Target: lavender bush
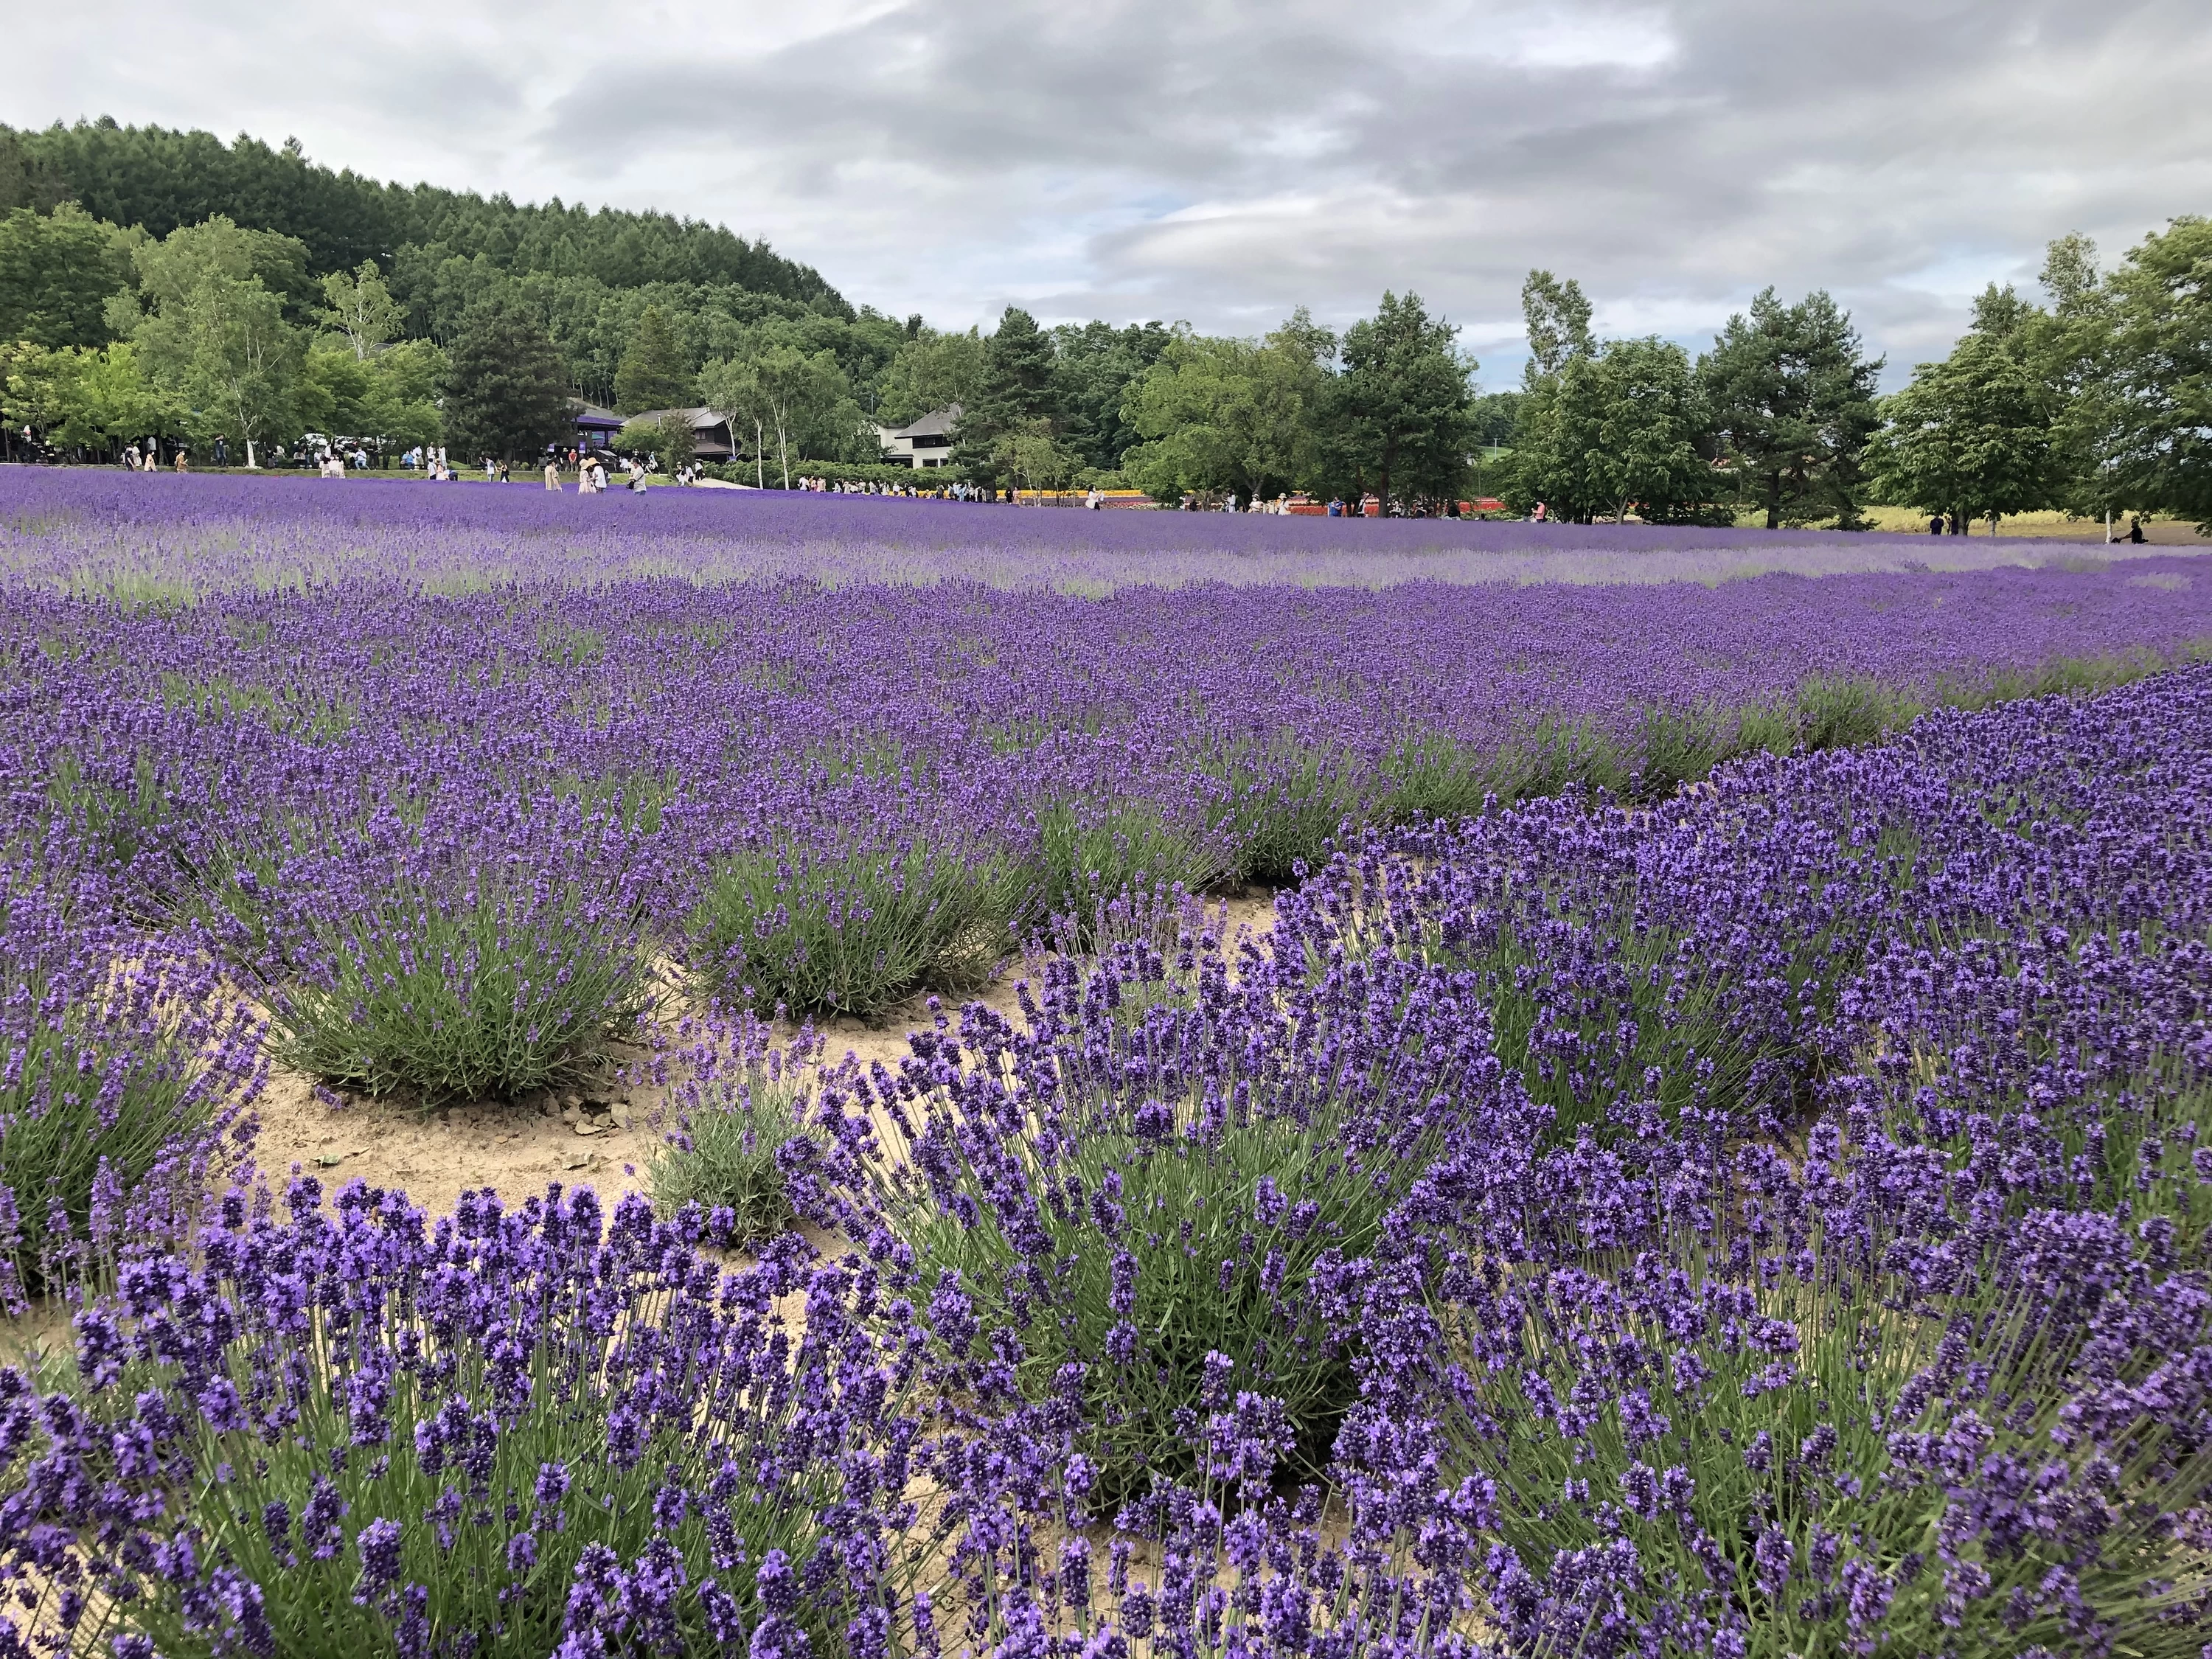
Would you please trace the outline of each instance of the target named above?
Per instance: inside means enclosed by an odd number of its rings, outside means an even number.
[[[1243,1394],[1279,1415],[1284,1470],[1310,1479],[1325,1468],[1337,1421],[1355,1395],[1349,1314],[1388,1212],[1449,1133],[1473,1120],[1458,1091],[1480,1084],[1461,1070],[1480,1045],[1480,1013],[1435,975],[1387,974],[1281,989],[1297,1012],[1288,1018],[1261,972],[1233,987],[1216,931],[1182,932],[1171,957],[1139,939],[1118,944],[1087,976],[1056,961],[1021,1030],[979,1006],[922,1037],[896,1077],[835,1074],[811,1123],[836,1138],[865,1185],[843,1216],[848,1229],[937,1316],[934,1354],[954,1387],[1013,1388],[1019,1397],[1079,1424],[1087,1499],[1101,1511],[1204,1473],[1203,1425]],[[871,1156],[880,1135],[890,1137],[888,1164]]]
[[[656,1057],[654,1071],[668,1089],[670,1124],[664,1141],[645,1171],[656,1206],[666,1216],[694,1205],[708,1214],[708,1236],[725,1246],[753,1249],[791,1229],[798,1221],[777,1157],[802,1130],[801,1068],[819,1060],[820,1041],[804,1036],[787,1049],[774,1045],[769,1027],[743,1011],[732,1016],[711,1006],[703,1018],[679,1019],[665,1051]]]
[[[133,1240],[179,1237],[192,1220],[210,1181],[220,1181],[251,1142],[248,1108],[261,1083],[257,1030],[241,1009],[225,1012],[209,964],[118,928],[84,927],[45,894],[15,890],[12,872],[0,870],[0,1306],[20,1314],[30,1297],[52,1293],[109,1264]]]
[[[898,1382],[896,1367],[854,1322],[872,1302],[873,1275],[811,1263],[796,1239],[726,1279],[694,1254],[695,1225],[657,1224],[634,1198],[604,1219],[592,1194],[551,1192],[512,1212],[475,1194],[433,1229],[401,1199],[352,1184],[326,1213],[312,1181],[297,1182],[284,1220],[251,1218],[235,1200],[196,1261],[165,1255],[131,1263],[112,1305],[79,1316],[75,1390],[40,1395],[20,1372],[0,1373],[9,1456],[5,1543],[14,1563],[39,1565],[52,1626],[83,1640],[117,1630],[117,1654],[827,1653],[885,1614],[887,1532],[905,1524],[896,1437],[869,1434]],[[776,1304],[804,1296],[804,1330],[787,1330]]]
[[[273,1015],[272,1054],[299,1071],[378,1096],[404,1089],[432,1101],[515,1095],[568,1083],[599,1062],[606,1038],[628,1028],[648,1006],[647,947],[638,890],[645,855],[631,827],[570,797],[458,827],[442,808],[414,823],[389,812],[334,833],[295,823],[278,850],[217,848],[191,914],[242,975],[262,988]]]

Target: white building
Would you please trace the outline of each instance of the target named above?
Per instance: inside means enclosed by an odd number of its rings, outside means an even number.
[[[876,429],[888,460],[893,463],[908,462],[917,470],[939,467],[949,463],[953,429],[962,413],[961,405],[955,404],[932,411],[904,427],[892,428],[878,425]]]

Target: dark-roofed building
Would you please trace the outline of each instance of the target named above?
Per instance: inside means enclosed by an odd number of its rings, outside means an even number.
[[[961,405],[954,404],[931,412],[905,426],[896,428],[878,426],[878,439],[886,452],[886,459],[893,462],[907,462],[917,469],[935,468],[948,464],[953,430],[962,413]]]
[[[580,449],[605,449],[623,423],[623,418],[612,411],[572,398],[570,407],[576,434],[575,443]]]
[[[629,417],[632,422],[658,422],[672,414],[687,417],[693,429],[693,459],[719,462],[732,459],[733,453],[726,426],[720,415],[708,409],[701,407],[685,409],[645,410]]]

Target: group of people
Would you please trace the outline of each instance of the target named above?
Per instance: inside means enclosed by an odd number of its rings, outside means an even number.
[[[580,494],[604,493],[611,487],[609,476],[603,456],[586,452],[577,456],[574,463]],[[543,471],[544,489],[556,493],[563,489],[562,456],[549,456]],[[643,466],[633,458],[625,462],[623,480],[625,488],[635,493],[643,489],[647,476]],[[502,470],[501,481],[507,477]]]
[[[1003,492],[963,482],[929,485],[881,483],[870,480],[833,481],[823,476],[805,475],[793,480],[794,488],[801,491],[893,496],[905,498],[979,501],[1012,501],[1014,491]]]
[[[128,444],[123,452],[123,464],[130,470],[153,472],[164,470],[159,456],[158,440],[150,438],[146,441],[143,451],[137,441]],[[173,471],[180,474],[188,471],[188,452],[180,445],[173,451]],[[27,441],[29,429],[26,428]]]

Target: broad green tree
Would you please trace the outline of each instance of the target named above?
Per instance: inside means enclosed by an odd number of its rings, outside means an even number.
[[[1353,487],[1370,489],[1379,495],[1441,495],[1455,492],[1466,477],[1472,438],[1474,396],[1470,380],[1477,365],[1457,349],[1455,326],[1429,316],[1419,295],[1409,292],[1401,298],[1386,290],[1376,316],[1356,322],[1344,333],[1340,369],[1333,384],[1331,438],[1340,466],[1350,472]]]
[[[131,250],[137,238],[98,221],[66,202],[46,215],[19,208],[0,216],[0,340],[29,343],[49,348],[100,345],[110,337],[104,311],[109,298],[136,285]]]
[[[1323,362],[1334,350],[1334,338],[1301,311],[1262,342],[1208,337],[1178,330],[1157,362],[1126,387],[1122,418],[1145,441],[1125,454],[1122,468],[1133,483],[1164,500],[1186,491],[1226,491],[1250,498],[1272,495],[1300,483],[1317,465],[1316,422],[1330,396]]]
[[[1648,337],[1618,340],[1565,356],[1559,373],[1534,381],[1522,401],[1512,460],[1510,496],[1522,507],[1542,501],[1552,518],[1584,522],[1602,514],[1623,518],[1632,507],[1649,521],[1670,522],[1708,519],[1722,484],[1703,448],[1710,425],[1696,375],[1686,351],[1670,342]]]
[[[450,348],[444,416],[449,444],[465,456],[493,455],[512,463],[520,456],[536,456],[574,434],[571,401],[560,356],[542,326],[518,309],[494,304],[476,313]]]
[[[109,301],[106,319],[115,332],[130,334],[149,379],[179,411],[189,433],[203,440],[234,435],[242,442],[249,467],[258,465],[256,445],[297,430],[295,404],[307,343],[301,331],[285,321],[283,299],[264,281],[266,271],[287,281],[295,245],[288,239],[244,229],[221,217],[174,230],[160,242],[143,242],[132,251],[142,295],[153,309],[142,313],[137,297],[119,293]]]
[[[404,320],[404,313],[392,298],[375,263],[364,260],[356,270],[334,272],[321,277],[321,286],[326,303],[319,319],[328,329],[343,337],[357,360],[367,361],[402,334]]]
[[[164,431],[169,424],[160,398],[140,369],[131,343],[121,341],[105,348],[70,347],[51,349],[25,343],[9,350],[0,374],[0,400],[9,420],[40,429],[49,442],[64,447],[109,452],[136,438]]]
[[[1876,436],[1867,453],[1869,468],[1884,499],[1930,514],[1949,514],[1960,520],[2035,510],[2051,504],[2063,480],[2057,459],[2046,386],[2021,354],[1996,334],[1969,332],[1942,362],[1921,364],[1910,386],[1886,401],[1888,426]]]
[[[1040,416],[1021,422],[1000,434],[990,459],[999,475],[1008,477],[1018,489],[1049,489],[1065,486],[1074,471],[1077,459],[1057,440],[1050,422]]]
[[[404,446],[441,440],[442,422],[435,403],[435,387],[444,370],[443,355],[429,342],[409,342],[363,360],[345,347],[310,349],[305,359],[296,407],[301,423],[310,429]]]
[[[1875,386],[1883,361],[1867,358],[1851,319],[1822,290],[1792,306],[1783,305],[1771,287],[1754,298],[1748,315],[1734,315],[1698,368],[1704,392],[1721,445],[1750,500],[1765,510],[1768,529],[1834,518],[1844,530],[1862,527],[1858,514],[1865,445],[1881,422]]]
[[[941,332],[918,325],[913,336],[902,342],[879,380],[875,417],[885,426],[901,427],[936,410],[952,406],[968,407],[978,399],[986,375],[985,345],[979,331],[972,328],[965,332]]]
[[[691,394],[696,378],[669,321],[657,305],[647,306],[616,375],[617,410],[623,415],[684,405]]]
[[[2087,463],[2086,494],[2103,507],[2172,513],[2198,520],[2200,529],[2212,534],[2212,218],[2185,216],[2130,250],[2121,264],[2093,288],[2094,250],[2085,274],[2081,250],[2054,248],[2055,276],[2075,292],[2059,295],[2058,318],[2068,331],[2079,392],[2062,419],[2071,449]]]

